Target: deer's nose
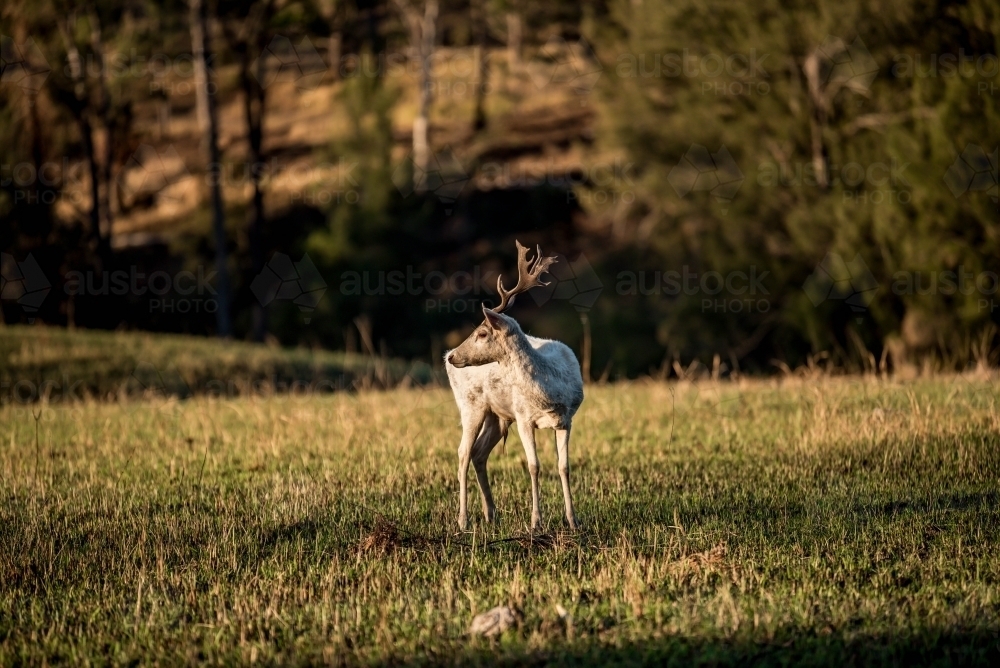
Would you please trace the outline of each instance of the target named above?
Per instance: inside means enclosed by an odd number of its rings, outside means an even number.
[[[454,353],[453,353],[448,356],[447,360],[449,364],[455,365],[455,360]]]

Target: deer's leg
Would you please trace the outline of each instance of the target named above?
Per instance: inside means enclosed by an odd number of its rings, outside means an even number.
[[[539,464],[536,451],[536,445],[534,435],[534,429],[532,425],[518,421],[518,431],[524,447],[531,483],[532,508],[531,519],[531,532],[541,528],[539,480]]]
[[[475,412],[471,411],[462,415],[463,432],[458,451],[459,464],[458,468],[459,486],[459,503],[460,507],[458,523],[461,530],[467,529],[468,525],[467,500],[467,477],[473,444],[479,432],[485,417],[485,411],[477,410]]]
[[[576,530],[578,525],[574,511],[572,500],[570,484],[569,449],[570,428],[564,429],[556,429],[556,441],[559,473],[561,481],[564,499],[565,511],[565,516],[568,524],[571,529]]]
[[[472,447],[471,458],[475,469],[480,490],[484,517],[487,522],[493,522],[495,518],[495,508],[488,477],[487,468],[487,461],[500,436],[499,420],[494,413],[488,411],[480,432]]]

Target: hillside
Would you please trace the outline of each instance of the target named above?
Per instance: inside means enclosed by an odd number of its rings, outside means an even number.
[[[516,188],[580,176],[591,159],[595,113],[589,102],[593,84],[582,87],[577,77],[566,78],[564,71],[585,72],[592,68],[573,47],[562,45],[509,68],[503,48],[486,52],[490,67],[484,100],[486,127],[473,130],[477,82],[471,67],[472,48],[439,48],[436,59],[430,135],[434,149],[455,157],[468,177],[470,189]],[[120,248],[169,240],[179,234],[207,232],[207,194],[190,71],[172,69],[154,84],[164,95],[136,104],[130,154],[117,179],[120,195],[114,217],[112,246]],[[350,135],[351,130],[341,97],[344,87],[361,73],[338,74],[325,60],[313,64],[308,82],[279,76],[266,87],[263,138],[265,204],[270,216],[277,217],[290,208],[304,205],[326,210],[352,196],[357,174],[330,146]],[[229,210],[242,210],[251,196],[244,96],[237,86],[238,66],[230,64],[218,66],[220,146],[223,154],[223,195]],[[396,100],[391,111],[394,160],[404,162],[411,147],[413,119],[417,111],[418,81],[412,65],[391,69],[384,81]],[[89,206],[90,185],[81,161],[69,162],[69,173],[82,176],[71,181],[55,212],[65,223],[76,221]],[[586,80],[596,84],[599,69]]]
[[[193,336],[17,326],[0,327],[0,402],[23,404],[45,399],[59,404],[91,398],[116,400],[130,398],[203,395],[226,396],[281,393],[320,393],[363,388],[432,383],[440,377],[425,364],[308,349],[286,349],[237,341],[224,341]]]

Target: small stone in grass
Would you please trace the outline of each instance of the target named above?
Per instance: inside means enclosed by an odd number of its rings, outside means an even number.
[[[509,606],[499,606],[480,614],[475,617],[470,625],[469,632],[472,635],[481,635],[487,637],[494,637],[501,634],[516,624],[516,614]]]

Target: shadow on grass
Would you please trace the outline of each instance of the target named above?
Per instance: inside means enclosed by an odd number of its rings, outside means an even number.
[[[386,663],[415,666],[477,665],[680,666],[808,665],[841,668],[848,666],[1000,666],[1000,636],[997,629],[951,630],[927,629],[916,633],[878,634],[834,630],[826,635],[818,635],[810,630],[784,629],[771,641],[712,639],[698,640],[677,636],[631,643],[613,644],[587,639],[544,650],[532,650],[502,642],[477,640],[451,654],[436,652],[432,655],[394,657]]]
[[[895,521],[905,516],[949,512],[972,514],[983,510],[983,521],[993,521],[995,510],[1000,504],[1000,493],[995,490],[940,490],[872,496],[862,502],[845,493],[829,497],[816,490],[783,497],[773,494],[761,495],[740,490],[694,499],[670,495],[651,501],[624,500],[603,509],[601,520],[595,531],[589,532],[591,542],[612,543],[619,538],[623,527],[673,526],[679,519],[688,527],[698,526],[733,534],[746,533],[746,527],[766,528],[773,538],[782,542],[796,542],[817,528],[849,521],[854,527]]]
[[[322,551],[343,549],[346,545],[344,537],[339,535],[336,526],[325,522],[323,518],[309,517],[287,524],[283,524],[264,530],[261,537],[253,546],[252,551],[244,556],[249,565],[265,561],[299,545],[306,545],[312,548],[318,548]]]
[[[683,517],[692,526],[710,527],[710,533],[736,537],[746,527],[766,527],[770,542],[781,544],[800,544],[812,539],[817,528],[828,526],[824,518],[848,521],[854,526],[897,520],[897,516],[943,511],[973,512],[978,509],[995,509],[1000,501],[1000,492],[986,490],[945,492],[935,496],[903,498],[890,501],[874,500],[862,503],[844,497],[836,500],[821,497],[805,501],[743,496],[738,499],[721,496],[692,502],[681,498],[647,502],[626,501],[606,509],[599,525],[585,525],[581,532],[573,532],[559,528],[550,533],[531,536],[523,532],[502,532],[487,539],[485,549],[516,557],[581,546],[592,548],[613,547],[621,540],[623,527],[634,533],[651,525],[670,526],[675,522],[674,508],[683,508]],[[296,545],[306,545],[326,553],[353,552],[363,546],[373,544],[389,549],[429,549],[442,554],[469,546],[469,536],[455,535],[448,529],[422,522],[407,521],[378,513],[366,512],[353,520],[319,514],[267,529],[246,558],[250,562],[263,561]]]
[[[992,509],[1000,505],[1000,492],[994,491],[983,491],[979,492],[950,492],[934,498],[905,499],[895,500],[878,506],[868,505],[855,505],[855,511],[864,514],[870,514],[873,509],[881,514],[890,516],[908,511],[920,513],[938,510],[955,510],[962,511],[980,509]]]

